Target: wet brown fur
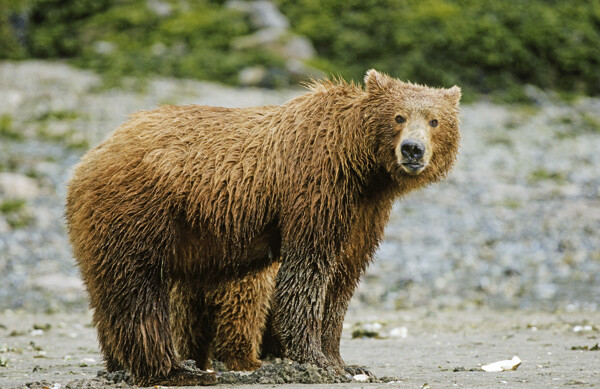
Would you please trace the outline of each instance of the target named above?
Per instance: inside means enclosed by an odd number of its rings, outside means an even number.
[[[188,384],[193,381],[181,367],[180,358],[194,358],[199,367],[206,368],[213,344],[215,354],[257,367],[256,347],[270,303],[275,333],[285,356],[299,361],[342,368],[338,342],[347,305],[382,236],[394,199],[443,178],[454,163],[458,146],[458,88],[436,89],[405,83],[370,70],[366,78],[366,88],[340,81],[313,82],[308,92],[282,105],[237,109],[200,106],[165,106],[136,114],[103,143],[85,155],[71,179],[67,201],[68,233],[89,295],[102,352],[108,369],[127,368],[138,384]],[[439,119],[439,126],[431,130],[431,161],[419,175],[408,174],[399,166],[396,150],[402,127],[393,121],[398,112],[416,120]],[[209,376],[201,376],[197,383],[211,383]],[[276,288],[271,292],[274,272]],[[226,338],[236,335],[228,344]]]

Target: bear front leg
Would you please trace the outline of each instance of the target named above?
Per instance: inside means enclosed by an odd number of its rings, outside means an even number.
[[[346,280],[337,271],[329,285],[326,297],[322,336],[322,349],[325,356],[330,360],[331,364],[344,368],[345,364],[340,353],[340,344],[344,319],[354,288],[349,292]]]
[[[328,358],[332,365],[335,365],[352,375],[361,374],[373,375],[366,369],[361,367],[346,365],[340,354],[340,344],[343,327],[343,322],[350,302],[363,270],[352,266],[347,266],[347,262],[343,261],[338,266],[328,285],[323,321],[322,342],[322,347],[324,355]]]
[[[285,356],[301,363],[311,363],[323,368],[330,367],[331,363],[322,352],[321,343],[321,334],[325,297],[330,268],[322,259],[315,255],[302,256],[297,253],[288,253],[282,256],[282,264],[276,278],[276,284],[273,305],[273,318]]]
[[[340,345],[343,323],[349,303],[359,282],[377,247],[383,236],[385,224],[389,215],[390,205],[382,205],[375,202],[365,201],[357,213],[351,227],[349,237],[344,244],[337,261],[335,270],[328,286],[323,323],[322,344],[324,353],[333,364],[337,364],[351,374],[364,373],[370,374],[365,369],[346,365],[340,355]]]

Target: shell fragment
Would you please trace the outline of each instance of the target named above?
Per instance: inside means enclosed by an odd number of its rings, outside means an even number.
[[[504,360],[485,365],[481,367],[483,371],[490,372],[498,372],[512,370],[517,370],[521,363],[522,362],[518,356],[514,356],[511,360]]]
[[[364,374],[357,374],[352,377],[355,381],[364,382],[368,381],[368,380],[370,377],[368,375]]]

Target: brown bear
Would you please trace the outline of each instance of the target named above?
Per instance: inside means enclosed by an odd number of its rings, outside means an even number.
[[[444,178],[455,161],[459,140],[458,117],[460,88],[438,89],[406,83],[371,70],[365,75],[365,88],[342,81],[312,82],[308,92],[281,105],[238,109],[201,106],[165,106],[133,116],[100,145],[86,154],[75,170],[69,186],[66,212],[70,241],[89,295],[101,349],[108,369],[128,369],[137,384],[190,385],[215,383],[215,375],[184,370],[181,358],[194,358],[198,367],[206,369],[211,352],[250,368],[257,367],[256,350],[269,304],[273,330],[284,356],[298,361],[341,370],[345,366],[338,350],[343,320],[352,293],[381,239],[395,198]],[[237,334],[237,338],[227,344],[226,334]],[[275,289],[271,292],[275,273]]]

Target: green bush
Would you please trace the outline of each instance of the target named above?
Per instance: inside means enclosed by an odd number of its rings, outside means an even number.
[[[275,64],[277,60],[261,52],[233,52],[229,47],[233,39],[251,32],[248,24],[241,14],[223,8],[208,2],[195,2],[184,8],[178,8],[173,2],[171,15],[160,17],[136,2],[129,2],[129,4],[114,5],[109,11],[94,16],[88,23],[87,38],[90,42],[82,53],[81,63],[103,71],[126,75],[157,73],[166,76],[187,77],[203,79],[216,79],[230,83],[237,82],[237,73],[244,67],[258,63]],[[93,42],[105,42],[112,48],[106,53],[99,53]]]
[[[96,70],[106,75],[108,80],[118,80],[123,76],[142,76],[150,74],[218,80],[228,83],[237,83],[237,74],[244,67],[259,64],[270,66],[279,66],[281,61],[268,53],[260,51],[230,51],[230,44],[233,39],[251,32],[248,21],[240,13],[223,8],[220,1],[187,1],[161,0],[169,9],[164,13],[155,12],[146,0],[30,0],[30,11],[29,52],[36,57],[61,57],[72,58],[76,64]]]
[[[288,17],[295,31],[312,39],[319,56],[311,63],[327,72],[360,81],[367,69],[373,67],[404,79],[438,86],[461,85],[468,94],[493,92],[514,99],[525,98],[522,85],[527,83],[571,93],[600,94],[600,0],[581,0],[574,2],[551,0],[327,0],[274,0]],[[97,70],[117,81],[124,75],[139,76],[150,74],[218,80],[229,83],[237,83],[237,74],[242,68],[259,64],[269,67],[282,67],[282,59],[261,50],[236,51],[229,48],[235,38],[254,32],[243,14],[222,7],[225,0],[0,0],[0,58],[48,57],[71,58],[79,65]],[[27,17],[26,42],[22,36],[23,28],[15,28],[15,16]],[[168,7],[168,12],[156,12],[151,4],[158,2]]]
[[[87,23],[94,14],[107,11],[113,0],[28,0],[30,5],[29,10],[29,21],[30,25],[28,42],[30,54],[36,57],[68,57],[78,55],[85,46],[84,36],[87,29]]]
[[[496,1],[464,0],[333,0],[325,2],[314,0],[277,0],[281,10],[286,14],[297,32],[312,38],[321,59],[314,63],[327,71],[360,80],[366,69],[373,67],[405,79],[433,85],[446,85],[459,84],[471,90],[482,92],[518,93],[525,82],[542,87],[589,94],[600,94],[600,0],[583,0],[575,2],[566,2],[547,0],[518,0]]]
[[[18,59],[25,57],[26,51],[23,42],[19,42],[19,37],[13,25],[14,21],[14,18],[23,12],[23,5],[17,0],[0,0],[0,58]]]

